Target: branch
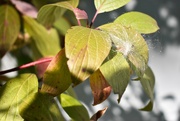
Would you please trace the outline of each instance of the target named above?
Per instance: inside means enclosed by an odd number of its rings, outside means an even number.
[[[25,64],[21,66],[10,69],[2,71],[0,71],[0,75],[1,75],[15,71],[17,71],[23,69],[28,68],[32,66],[33,66],[47,62],[50,62],[52,59],[52,57],[48,58],[43,58],[33,62],[26,64]]]

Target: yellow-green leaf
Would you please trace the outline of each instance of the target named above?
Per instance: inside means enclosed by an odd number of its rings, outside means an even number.
[[[118,102],[120,101],[121,97],[123,94],[129,82],[130,78],[130,68],[128,63],[124,57],[121,53],[117,53],[115,56],[113,50],[110,54],[110,55],[107,59],[107,60],[100,68],[101,71],[103,75],[108,82],[111,86],[115,94],[118,94],[119,96]],[[109,58],[111,59],[108,59]]]
[[[11,47],[14,43],[18,35],[20,28],[20,19],[16,10],[12,7],[8,5],[1,5],[0,8],[0,58],[3,57],[3,56]]]
[[[20,111],[20,115],[22,116],[24,120],[29,121],[65,121],[65,120],[60,111],[56,101],[55,101],[53,97],[47,94],[35,93],[30,95],[25,99],[24,99],[20,106],[19,111]]]
[[[43,84],[41,90],[41,92],[45,92],[50,94],[54,96],[56,96],[68,89],[68,88],[71,84],[72,83],[71,78],[71,77],[67,64],[67,59],[65,55],[65,51],[63,48],[53,59],[48,66],[44,74],[43,79]]]
[[[38,81],[35,75],[33,74],[23,74],[9,81],[4,85],[0,89],[0,120],[3,121],[23,121],[22,117],[19,115],[19,111],[18,113],[20,103],[22,103],[25,98],[29,96],[29,95],[38,91]]]
[[[127,4],[130,0],[94,0],[94,3],[98,13],[100,13],[112,11],[121,7]]]
[[[65,48],[66,56],[69,60],[68,61],[68,65],[69,69],[73,76],[77,78],[79,81],[73,82],[76,84],[77,84],[81,81],[83,81],[87,79],[90,75],[98,69],[108,54],[110,50],[111,46],[110,37],[104,32],[97,30],[83,27],[77,26],[75,26],[67,32],[65,39]]]
[[[112,42],[113,42],[115,47],[115,51],[123,53],[123,54],[135,67],[139,76],[142,76],[144,73],[146,69],[148,60],[148,47],[146,42],[139,32],[131,28],[125,27],[120,24],[115,23],[111,23],[102,26],[99,28],[107,32],[111,37]]]
[[[93,73],[90,77],[90,84],[93,96],[94,96],[94,101],[93,105],[96,105],[102,102],[108,98],[111,92],[111,87],[107,82],[103,75],[102,74],[99,69],[97,71]]]
[[[150,99],[150,101],[146,107],[140,110],[146,110],[147,111],[152,110],[154,97],[153,94],[154,96],[154,91],[155,79],[154,75],[150,67],[148,67],[145,72],[143,76],[140,80],[141,83],[146,93]]]
[[[40,24],[33,19],[29,17],[25,16],[23,17],[24,21],[25,28],[27,31],[32,37],[34,41],[33,42],[35,45],[38,51],[43,57],[48,56],[53,56],[57,54],[60,50],[60,46],[57,32],[53,29],[49,30],[49,31],[47,30]]]
[[[44,6],[39,10],[38,17],[37,16],[38,21],[47,27],[51,27],[53,23],[57,20],[63,15],[66,10],[67,9],[73,11],[73,9],[77,7],[79,3],[79,0],[69,0],[71,1],[66,1],[60,2],[53,4],[49,4]]]
[[[117,19],[113,22],[118,23],[124,26],[133,28],[134,29],[141,33],[146,34],[148,34],[156,32],[159,28],[157,24],[156,20],[155,20],[150,16],[146,14],[139,12],[135,12],[136,11],[132,12],[129,12],[122,15],[117,18]]]
[[[61,105],[66,112],[72,119],[74,121],[89,121],[89,115],[86,109],[79,101],[72,97],[68,95],[62,93],[60,96],[60,101]]]

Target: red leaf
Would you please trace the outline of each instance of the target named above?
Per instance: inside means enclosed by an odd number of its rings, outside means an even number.
[[[77,9],[79,8],[74,8],[73,11],[76,17],[76,19],[79,19],[77,20],[82,19],[88,19],[88,17],[87,13],[83,10]]]
[[[103,116],[106,111],[108,107],[107,107],[102,110],[100,110],[93,115],[90,120],[91,121],[96,121],[102,116]]]
[[[11,0],[11,1],[15,6],[17,9],[18,10],[23,14],[29,16],[33,18],[37,18],[37,11],[35,7],[28,3],[22,1],[16,0]]]
[[[90,84],[94,98],[94,104],[92,105],[96,105],[102,102],[107,99],[111,92],[111,88],[110,85],[109,85],[100,71],[101,70],[98,70],[90,76]]]

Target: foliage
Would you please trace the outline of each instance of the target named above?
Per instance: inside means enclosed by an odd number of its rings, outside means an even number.
[[[0,88],[0,120],[5,121],[35,120],[52,121],[66,120],[59,109],[59,104],[72,120],[79,121],[85,121],[89,120],[94,121],[98,120],[105,112],[107,108],[101,109],[90,118],[86,109],[74,95],[72,88],[89,79],[94,99],[94,105],[99,104],[106,100],[112,91],[119,95],[118,102],[119,102],[130,80],[139,80],[151,101],[142,110],[152,110],[153,104],[153,91],[155,80],[153,73],[148,64],[148,47],[146,42],[142,35],[156,32],[159,28],[155,20],[146,14],[134,11],[123,14],[111,23],[105,24],[95,28],[93,26],[95,20],[98,14],[115,10],[127,4],[131,0],[94,0],[96,12],[91,22],[88,24],[88,16],[86,12],[77,8],[80,0],[47,0],[43,1],[33,0],[31,2],[11,0],[3,0],[0,3],[0,59],[7,53],[11,53],[18,60],[17,53],[22,52],[25,48],[29,50],[21,61],[28,57],[33,62],[21,66],[0,72],[1,75],[9,72],[23,69],[32,66],[36,66],[34,72],[30,73],[18,74],[18,76],[11,79],[4,78],[7,76],[0,76],[1,87]],[[136,75],[137,78],[131,78],[132,75]]]

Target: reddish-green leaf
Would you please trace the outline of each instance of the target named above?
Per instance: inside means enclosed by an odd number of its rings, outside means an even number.
[[[60,50],[59,41],[57,31],[56,31],[53,29],[49,30],[49,31],[47,30],[40,24],[33,19],[29,17],[25,16],[23,17],[24,21],[25,28],[30,35],[32,36],[33,40],[34,46],[36,46],[37,50],[43,57],[48,56],[53,56],[57,54]]]
[[[62,115],[57,104],[57,103],[52,96],[51,96],[47,94],[35,93],[30,95],[25,99],[24,99],[20,106],[19,111],[20,111],[20,115],[22,116],[24,120],[29,121],[65,121],[65,120]]]
[[[1,5],[0,8],[0,58],[3,57],[3,56],[11,47],[14,43],[16,39],[18,36],[18,35],[20,28],[20,20],[18,14],[14,8],[8,5]]]
[[[103,75],[108,82],[111,86],[115,94],[119,94],[119,97],[118,102],[120,101],[121,97],[123,94],[129,82],[130,78],[130,68],[128,63],[124,57],[121,53],[116,53],[116,55],[115,56],[113,50],[110,54],[110,55],[107,59],[107,60],[100,68],[101,71]]]
[[[35,75],[31,74],[23,74],[9,81],[4,85],[0,89],[0,120],[3,121],[23,121],[23,120],[19,114],[19,107],[20,103],[22,103],[25,98],[29,96],[29,95],[38,91],[38,81]]]
[[[100,110],[93,115],[90,120],[91,121],[96,121],[101,117],[103,116],[107,109],[107,107],[102,110]]]
[[[141,33],[147,34],[151,33],[156,32],[159,28],[156,21],[153,18],[146,14],[139,12],[130,12],[126,13],[118,17],[115,21],[115,23],[118,23],[124,26],[133,28],[134,29]]]
[[[90,76],[90,84],[94,98],[94,102],[93,105],[96,105],[102,102],[108,98],[111,92],[111,88],[109,84],[108,84],[106,80],[100,71],[101,70],[98,70]]]
[[[135,67],[139,76],[142,76],[144,73],[146,69],[148,60],[148,47],[146,42],[139,32],[138,32],[131,28],[125,27],[120,24],[115,23],[112,23],[101,26],[100,28],[105,31],[111,36],[111,40],[113,41],[115,47],[115,51],[123,53],[123,54]]]
[[[41,92],[45,92],[50,94],[54,96],[56,96],[63,92],[71,85],[72,81],[71,82],[71,77],[67,64],[67,58],[66,58],[64,49],[62,49],[53,59],[50,63],[45,72],[43,78],[43,84],[41,90]]]
[[[89,121],[89,115],[86,109],[79,101],[72,97],[68,95],[62,93],[60,96],[60,102],[63,108],[66,112],[72,119],[72,120],[77,121]]]
[[[54,4],[50,4],[43,6],[39,11],[38,16],[37,20],[38,18],[38,21],[47,27],[51,27],[53,23],[57,20],[63,15],[66,10],[67,9],[72,11],[76,8],[79,3],[79,0],[69,0],[71,1],[67,1],[59,2]]]
[[[73,82],[76,84],[81,83],[79,82],[85,80],[94,72],[98,69],[108,54],[110,50],[111,45],[110,41],[110,37],[104,32],[97,30],[83,27],[77,26],[75,26],[67,32],[65,39],[65,42],[66,56],[69,60],[68,61],[68,66],[72,75],[78,79],[79,81]]]
[[[112,11],[121,7],[128,3],[130,0],[94,0],[94,3],[98,13],[100,13]]]

